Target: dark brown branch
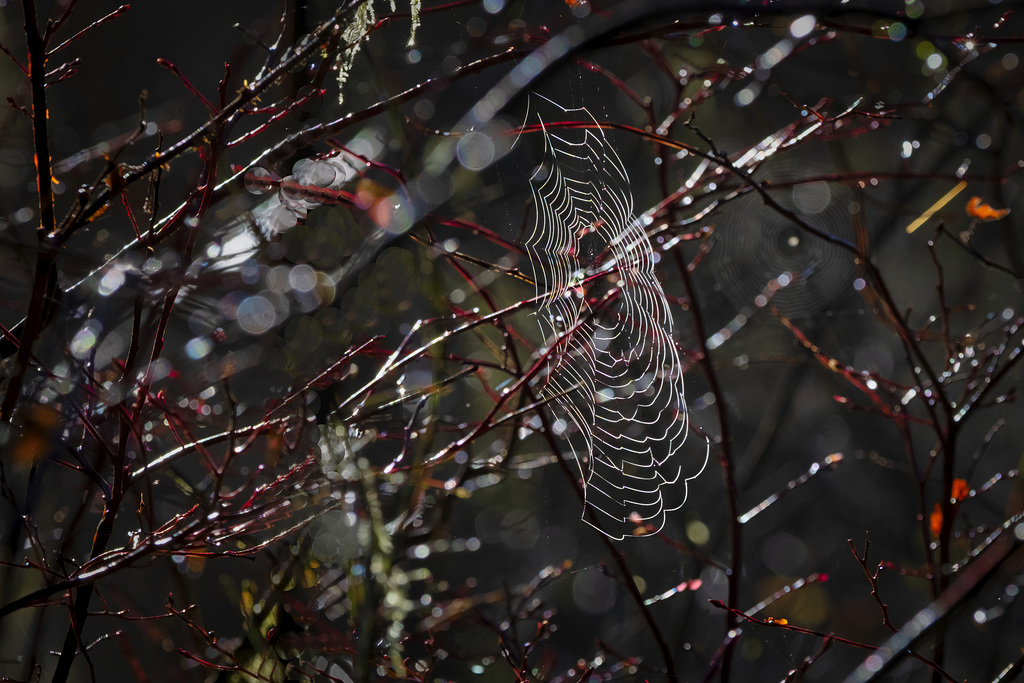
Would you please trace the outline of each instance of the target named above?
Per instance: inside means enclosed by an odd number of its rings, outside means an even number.
[[[55,222],[47,122],[48,116],[46,100],[46,45],[38,27],[35,0],[22,0],[24,19],[24,31],[28,53],[28,68],[32,97],[32,115],[39,217],[37,229],[37,249],[34,280],[24,330],[19,340],[20,346],[17,356],[15,373],[8,385],[0,409],[0,422],[10,422],[21,394],[33,345],[46,323],[48,303],[56,294],[55,247],[47,237],[53,232]]]

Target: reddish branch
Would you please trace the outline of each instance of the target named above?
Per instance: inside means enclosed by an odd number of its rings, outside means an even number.
[[[827,633],[792,625],[785,621],[768,618],[763,620],[749,615],[737,609],[730,608],[719,600],[709,600],[710,604],[720,609],[726,610],[733,614],[736,620],[788,631],[801,634],[814,636],[823,640],[827,640],[860,649],[873,650],[878,650],[879,646],[873,645]],[[935,662],[909,650],[907,654],[921,662],[951,683],[959,683],[958,680],[945,671]]]
[[[716,397],[715,408],[721,434],[718,444],[718,460],[725,484],[727,512],[726,524],[729,532],[730,550],[729,569],[726,573],[728,590],[727,603],[731,609],[738,605],[742,572],[743,528],[740,517],[734,458],[732,448],[732,433],[726,399],[720,385],[707,342],[709,338],[702,313],[702,309],[687,266],[678,250],[674,254],[677,267],[685,287],[700,351],[699,360],[712,393]],[[726,683],[730,680],[735,639],[730,636],[738,624],[738,620],[730,609],[726,621],[724,648],[721,659],[722,681]]]

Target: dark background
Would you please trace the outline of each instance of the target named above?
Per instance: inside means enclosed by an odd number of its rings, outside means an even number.
[[[59,391],[42,370],[25,387],[18,416],[4,432],[4,604],[43,585],[21,519],[28,518],[49,560],[69,571],[86,560],[102,504],[87,477],[63,466],[79,444],[96,453],[68,405],[77,400],[99,424],[115,419],[82,386],[131,393],[115,372],[130,338],[130,307],[140,291],[147,307],[160,306],[170,280],[187,282],[169,321],[158,388],[171,408],[142,415],[150,460],[193,438],[255,423],[347,352],[376,338],[335,376],[304,393],[283,436],[265,431],[231,461],[223,488],[264,485],[316,452],[318,471],[282,493],[294,511],[246,534],[246,548],[281,532],[283,538],[241,558],[157,552],[99,581],[85,635],[97,680],[242,680],[262,652],[268,680],[383,678],[403,661],[411,680],[667,680],[659,641],[673,654],[675,680],[782,681],[833,634],[874,648],[890,637],[878,600],[896,631],[967,572],[953,568],[1005,523],[1012,537],[1024,496],[1017,474],[1024,436],[1012,389],[1019,379],[1021,289],[1024,255],[1018,228],[1021,148],[1021,19],[1008,6],[947,2],[672,9],[599,37],[598,27],[626,15],[630,3],[519,1],[465,4],[424,13],[413,50],[405,15],[373,34],[356,58],[341,101],[332,75],[323,97],[220,156],[218,182],[301,128],[340,118],[436,77],[436,85],[374,117],[280,152],[260,165],[285,178],[296,163],[344,146],[381,164],[338,187],[357,196],[353,205],[312,206],[296,228],[260,233],[248,224],[263,200],[235,182],[204,215],[191,258],[174,239],[103,265],[134,237],[119,201],[63,245],[57,268],[64,293],[58,312],[36,343],[39,361],[77,388]],[[514,97],[488,134],[505,150],[517,125],[553,119],[542,99],[640,130],[667,117],[679,95],[651,52],[688,76],[681,96],[698,99],[691,130],[679,123],[667,136],[708,151],[710,142],[732,159],[818,109],[827,118],[856,105],[855,135],[831,128],[775,155],[752,174],[787,209],[869,255],[896,307],[887,311],[878,285],[848,250],[821,242],[749,192],[688,225],[686,219],[745,183],[730,172],[701,178],[688,203],[658,215],[653,226],[687,238],[662,253],[658,270],[674,316],[692,422],[688,470],[711,440],[710,460],[658,537],[609,543],[582,521],[573,454],[549,435],[549,406],[483,432],[438,465],[429,461],[483,420],[510,376],[509,344],[525,366],[542,339],[529,307],[503,317],[511,336],[489,325],[427,343],[462,320],[533,296],[535,288],[500,271],[532,268],[519,246],[535,221],[528,179],[543,157],[540,135],[527,133],[485,169],[427,161],[456,141],[463,116],[530,50],[573,26],[592,38]],[[157,58],[171,61],[210,99],[229,61],[229,97],[258,71],[281,28],[288,47],[336,10],[332,4],[279,2],[143,3],[80,39],[50,63],[81,57],[77,75],[48,89],[50,143],[59,216],[82,185],[91,186],[140,120],[139,95],[146,92],[144,121],[155,123],[116,159],[129,164],[146,160],[162,132],[166,146],[206,122],[209,112]],[[992,681],[1021,655],[1020,556],[1010,553],[942,622],[943,654],[930,634],[914,647],[957,680]],[[30,120],[10,107],[0,118],[0,218],[3,266],[0,322],[11,328],[25,315],[35,257],[36,196]],[[210,499],[210,475],[195,450],[133,487],[114,534],[117,547]],[[62,593],[0,621],[2,673],[16,680],[50,679],[68,625],[67,597]],[[633,131],[605,132],[629,172],[637,214],[654,206],[694,173],[696,157],[679,158]],[[356,413],[347,403],[409,335],[408,349],[429,346],[415,362],[380,379],[362,401],[371,408],[429,386],[435,399]],[[843,681],[871,651],[834,641],[800,674],[808,681]],[[167,165],[160,194],[164,217],[200,182],[201,157],[188,151]],[[743,612],[802,578],[810,581],[756,613],[785,624],[739,623],[733,646],[725,646],[728,613],[709,600],[730,601],[726,567],[737,575],[734,608]],[[930,531],[931,514],[948,494],[941,467],[948,457],[973,493],[958,505],[948,540]],[[363,198],[419,196],[420,219],[408,230],[382,228]],[[972,362],[999,368],[994,389],[956,427],[954,448],[940,436],[972,387]],[[934,427],[921,400],[923,361],[934,369],[952,406]],[[252,334],[232,303],[269,290],[273,321]],[[58,406],[59,425],[40,428],[45,447],[34,459],[23,454],[34,405]],[[9,1],[0,14],[0,42],[23,59],[22,13]],[[904,656],[876,681],[943,680],[921,662]],[[101,322],[94,354],[80,364],[63,360],[88,319]],[[260,105],[292,96],[311,80],[316,61],[280,80]],[[17,66],[2,61],[0,90],[27,107],[29,91]],[[76,9],[60,40],[118,6],[99,1]],[[964,208],[971,195],[1011,212],[1003,220],[975,223]],[[969,185],[911,235],[905,228],[963,178]],[[340,276],[304,299],[291,279],[310,270]],[[847,539],[861,552],[870,539],[869,571],[883,561],[877,602]],[[512,46],[516,58],[452,79],[458,68]],[[221,651],[180,616],[165,616],[168,594],[225,647]],[[802,276],[760,308],[754,298],[783,272]],[[694,578],[701,586],[640,608],[627,582],[646,600]],[[244,263],[208,249],[242,235],[248,249]],[[813,10],[815,44],[793,38],[790,25]],[[856,381],[892,408],[914,386],[898,418],[882,416]],[[774,67],[757,69],[782,39],[801,46]],[[787,492],[787,485],[835,452],[843,458]],[[775,494],[786,494],[743,525],[728,521]],[[121,266],[127,285],[104,295],[103,274]],[[454,357],[493,363],[441,387],[440,380],[472,364]],[[167,416],[177,409],[192,438],[175,437]],[[140,215],[146,187],[140,182],[125,191]],[[911,332],[923,355],[910,353],[895,325]],[[80,656],[71,678],[87,681],[90,669]],[[405,448],[398,476],[382,471]],[[695,263],[687,286],[676,258]],[[153,257],[163,262],[159,276],[142,275]],[[728,488],[721,459],[730,462],[736,491]],[[228,669],[204,668],[180,650]],[[783,317],[809,339],[800,345]],[[134,512],[141,494],[150,519]],[[477,293],[456,266],[477,277]]]

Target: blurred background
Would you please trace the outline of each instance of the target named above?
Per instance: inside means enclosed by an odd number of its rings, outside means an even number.
[[[67,220],[57,250],[53,307],[22,370],[15,345],[3,351],[4,392],[23,369],[16,412],[3,418],[0,671],[11,680],[53,679],[63,649],[72,680],[284,680],[1010,681],[1021,671],[1021,423],[1015,399],[1022,343],[1021,142],[1021,18],[1006,4],[922,0],[818,5],[499,0],[392,6],[312,1],[139,4],[48,57],[76,73],[47,87],[49,147],[58,224],[81,200],[110,195],[93,217]],[[526,251],[540,211],[529,183],[547,168],[541,120],[551,135],[582,142],[584,122],[619,156],[665,292],[692,431],[676,459],[689,480],[685,505],[665,515],[663,528],[626,522],[632,538],[613,541],[586,522],[577,429],[546,389],[537,301],[539,264]],[[29,81],[13,60],[1,61],[0,84],[11,105],[0,118],[0,322],[18,338],[41,253]],[[903,655],[860,676],[856,667],[942,594],[950,609]],[[9,1],[0,15],[0,44],[26,63],[22,10]],[[53,46],[119,7],[104,1],[75,7]],[[230,109],[165,163],[153,157]],[[113,526],[109,546],[97,552],[93,536],[106,511]],[[68,639],[70,616],[83,596],[90,612]],[[40,18],[60,16],[69,3],[37,3]],[[580,297],[601,292],[598,278],[580,282]],[[231,108],[247,87],[258,96]]]

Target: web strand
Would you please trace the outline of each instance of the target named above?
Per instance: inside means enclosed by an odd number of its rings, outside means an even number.
[[[599,127],[561,134],[544,131],[544,161],[530,181],[538,216],[526,246],[535,262],[538,295],[543,297],[538,316],[548,349],[558,345],[547,370],[542,394],[555,397],[555,403],[566,418],[564,433],[579,463],[587,504],[596,515],[595,527],[613,538],[641,535],[650,528],[662,529],[668,513],[681,507],[687,498],[687,482],[702,471],[707,453],[689,464],[683,450],[688,428],[684,397],[682,364],[672,337],[672,319],[663,289],[655,273],[655,256],[641,221],[635,216],[629,179],[623,163]],[[584,108],[561,111],[593,119]]]

